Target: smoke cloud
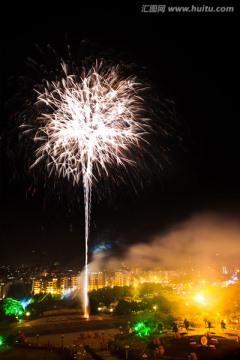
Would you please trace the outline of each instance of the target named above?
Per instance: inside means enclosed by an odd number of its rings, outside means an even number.
[[[112,257],[110,252],[101,252],[94,254],[93,259],[89,267],[90,271],[95,271],[105,269],[109,267],[113,268],[119,267],[121,262],[129,267],[136,266],[143,268],[151,268],[156,267],[168,270],[172,270],[187,267],[202,269],[210,267],[230,266],[232,267],[240,265],[240,221],[221,214],[207,212],[195,215],[184,221],[173,226],[163,233],[157,234],[145,243],[134,244],[129,246],[120,259],[115,253]]]

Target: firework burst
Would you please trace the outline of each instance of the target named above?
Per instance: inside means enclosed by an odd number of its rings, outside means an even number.
[[[47,82],[43,92],[37,91],[37,103],[42,103],[46,105],[47,112],[40,115],[38,119],[40,125],[33,140],[39,144],[36,153],[36,160],[32,166],[37,165],[40,161],[45,160],[49,174],[55,172],[60,176],[66,177],[76,185],[82,179],[92,185],[93,175],[95,180],[104,173],[109,177],[109,169],[113,166],[123,167],[137,163],[131,157],[131,149],[136,146],[141,152],[145,141],[144,136],[150,130],[149,118],[145,117],[146,110],[143,98],[144,92],[143,85],[133,76],[122,79],[120,73],[119,66],[113,66],[109,69],[105,70],[103,61],[97,61],[88,71],[84,69],[80,75],[68,74],[68,68],[66,64],[62,63],[64,78],[55,82]]]
[[[111,181],[128,180],[135,187],[135,183],[142,184],[141,175],[146,173],[152,168],[157,172],[162,166],[161,161],[162,155],[167,149],[163,140],[171,136],[171,127],[168,121],[170,112],[165,104],[159,108],[160,103],[153,95],[149,86],[135,75],[129,74],[130,67],[120,63],[116,65],[110,62],[100,59],[89,64],[88,59],[80,69],[71,61],[65,62],[61,60],[61,69],[48,73],[43,71],[45,79],[33,86],[33,91],[28,98],[20,115],[20,125],[22,138],[32,139],[29,152],[34,148],[34,159],[29,166],[32,170],[38,168],[49,177],[65,178],[77,189],[80,182],[83,184],[85,216],[85,268],[84,291],[84,314],[88,318],[88,247],[92,189],[98,184],[100,179],[110,179],[106,183],[105,189]]]

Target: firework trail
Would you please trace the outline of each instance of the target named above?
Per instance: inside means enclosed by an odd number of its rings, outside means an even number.
[[[134,176],[141,183],[139,168],[143,172],[150,167],[161,168],[161,164],[155,155],[149,140],[151,134],[155,132],[153,121],[156,109],[150,108],[146,101],[149,88],[134,75],[126,75],[123,64],[114,65],[101,59],[79,69],[72,63],[61,61],[61,70],[55,73],[55,80],[45,80],[33,87],[34,93],[32,99],[26,101],[26,110],[21,113],[21,124],[22,132],[33,138],[35,146],[35,158],[30,167],[32,169],[44,165],[49,175],[65,178],[76,188],[82,182],[84,193],[85,223],[85,268],[84,291],[84,316],[88,317],[88,249],[92,188],[96,187],[101,178],[114,179],[114,173],[117,173],[117,181],[123,180],[125,176],[119,176],[121,167],[132,184]],[[170,126],[165,121],[164,109],[160,116],[161,120],[158,126],[158,132],[162,138],[168,138]],[[164,142],[157,145],[157,153],[164,151]],[[129,172],[129,168],[134,168],[134,175]],[[31,116],[27,115],[31,109]]]

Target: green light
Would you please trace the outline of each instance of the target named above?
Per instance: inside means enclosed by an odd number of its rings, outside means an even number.
[[[146,326],[146,324],[142,322],[139,322],[141,323],[137,323],[134,327],[135,332],[136,331],[138,336],[146,336],[148,335],[150,331],[150,327]]]
[[[4,342],[3,338],[4,337],[0,336],[0,346],[3,346]]]
[[[38,301],[38,302],[42,302],[49,294],[47,293],[43,295],[42,295]]]
[[[4,311],[6,315],[12,315],[19,316],[23,315],[23,308],[20,302],[20,301],[10,298],[5,298],[2,305]]]

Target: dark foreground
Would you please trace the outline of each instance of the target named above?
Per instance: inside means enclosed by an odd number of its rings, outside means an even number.
[[[126,359],[126,345],[129,346],[127,356],[129,360],[152,359],[158,358],[171,360],[192,360],[191,354],[195,353],[198,360],[240,360],[240,345],[237,341],[221,337],[215,337],[216,342],[215,348],[208,346],[202,346],[200,342],[200,335],[190,336],[184,336],[179,339],[176,339],[168,335],[161,337],[161,343],[164,349],[164,355],[160,356],[156,355],[156,345],[154,345],[153,339],[139,338],[133,335],[124,337],[123,339],[109,341],[103,352],[101,343],[96,341],[91,343],[87,338],[81,340],[81,346],[88,350],[84,355],[80,355],[79,349],[76,345],[74,353],[69,346],[56,348],[52,348],[16,346],[0,351],[0,359],[7,360],[60,360],[83,359],[111,360],[114,359]],[[190,344],[195,342],[194,347]],[[77,352],[79,353],[77,357]]]

